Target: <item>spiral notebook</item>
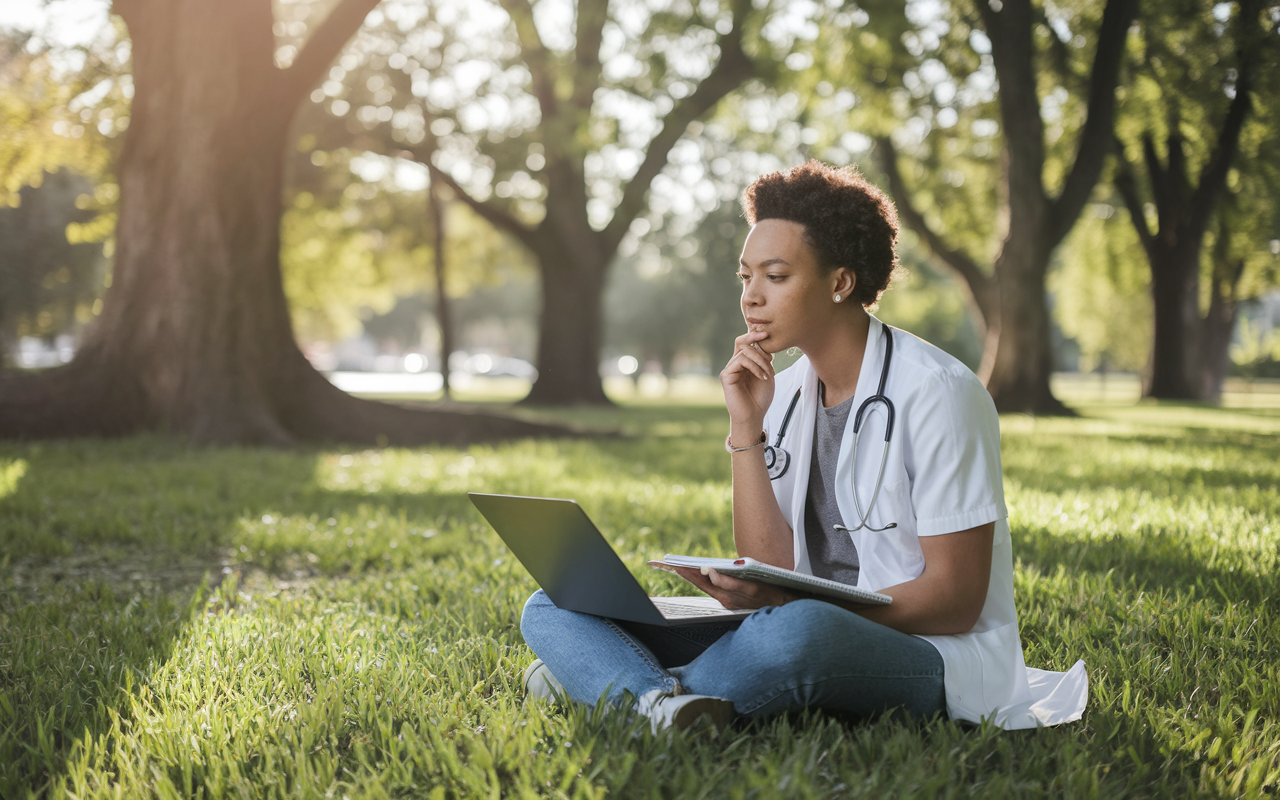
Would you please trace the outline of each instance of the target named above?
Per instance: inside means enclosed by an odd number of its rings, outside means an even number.
[[[661,561],[647,562],[654,568],[670,570],[673,566],[694,568],[711,567],[724,574],[743,579],[759,581],[817,595],[827,596],[867,605],[890,605],[893,599],[889,596],[835,581],[782,568],[745,557],[736,559],[699,557],[668,554]]]

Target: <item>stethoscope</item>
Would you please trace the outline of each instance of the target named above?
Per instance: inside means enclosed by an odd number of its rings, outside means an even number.
[[[851,532],[864,528],[877,532],[897,527],[896,521],[879,528],[871,526],[868,520],[878,498],[886,466],[894,424],[895,410],[893,402],[884,394],[893,351],[893,330],[887,325],[883,325],[886,336],[884,361],[876,394],[866,399],[857,410],[854,419],[854,437],[851,469],[853,498],[858,524],[852,527],[837,525],[836,530]],[[873,492],[865,514],[861,508],[856,479],[861,426],[865,413],[877,404],[882,404],[887,413],[883,452]],[[784,416],[774,444],[765,448],[764,457],[770,480],[777,480],[787,473],[791,460],[790,455],[781,445],[801,395],[801,390],[797,389]]]

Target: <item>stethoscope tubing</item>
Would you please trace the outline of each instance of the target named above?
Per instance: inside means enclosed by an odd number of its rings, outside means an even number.
[[[892,327],[883,325],[886,336],[884,361],[876,394],[866,399],[859,407],[854,418],[854,435],[851,470],[852,474],[852,493],[858,524],[852,527],[840,525],[834,526],[838,530],[850,532],[865,528],[878,533],[898,526],[894,521],[879,529],[870,525],[869,519],[877,501],[882,486],[895,420],[895,407],[885,392],[893,351],[894,338]],[[883,405],[887,416],[882,455],[872,495],[867,510],[863,512],[857,490],[856,471],[863,418],[877,404]],[[776,480],[784,475],[789,467],[790,456],[781,446],[801,395],[801,390],[797,389],[784,416],[774,444],[766,450],[766,458],[771,480]]]

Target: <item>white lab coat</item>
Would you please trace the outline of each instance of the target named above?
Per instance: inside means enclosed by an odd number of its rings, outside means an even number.
[[[880,494],[869,520],[875,528],[895,521],[898,527],[878,533],[864,528],[850,534],[860,556],[859,587],[878,590],[917,578],[925,566],[918,537],[951,533],[994,522],[993,558],[987,599],[976,626],[965,634],[920,637],[935,646],[943,658],[947,709],[951,718],[976,722],[989,717],[1000,727],[1016,730],[1079,720],[1088,698],[1087,678],[1083,660],[1063,674],[1025,667],[1014,604],[1011,539],[1003,495],[998,418],[990,395],[967,367],[938,348],[897,329],[885,394],[894,402],[896,419]],[[771,484],[783,514],[793,528],[796,571],[812,573],[805,538],[804,519],[817,404],[817,377],[806,357],[776,376],[775,396],[764,421],[771,445],[797,388],[802,392],[782,444],[792,457],[789,469]],[[885,351],[883,325],[873,316],[855,395],[839,453],[835,483],[839,509],[847,526],[857,522],[851,489],[854,418],[860,406],[878,387]],[[864,416],[857,469],[860,498],[864,512],[871,496],[884,445],[886,413],[881,403]]]

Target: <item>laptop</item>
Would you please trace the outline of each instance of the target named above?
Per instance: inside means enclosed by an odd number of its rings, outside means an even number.
[[[660,626],[671,626],[745,619],[753,610],[728,610],[712,597],[649,597],[580,506],[574,500],[475,493],[467,495],[549,597],[560,608],[608,618]]]

